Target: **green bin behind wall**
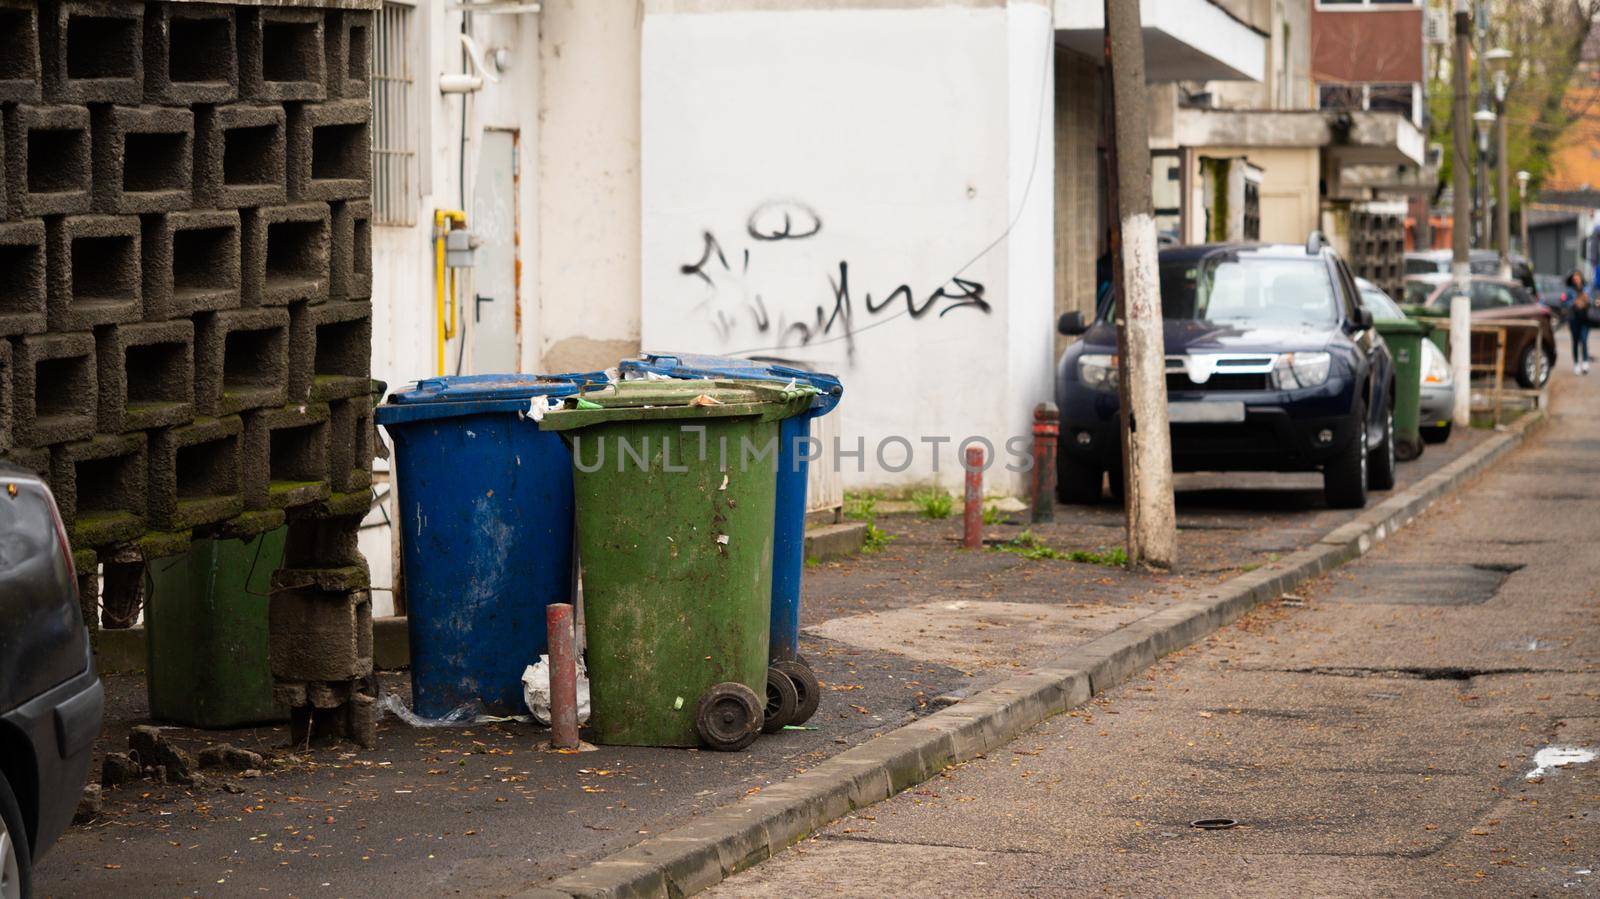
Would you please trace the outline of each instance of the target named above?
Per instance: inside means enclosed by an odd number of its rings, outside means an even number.
[[[286,712],[273,704],[268,642],[268,604],[272,575],[282,562],[287,529],[282,527],[247,540],[197,540],[186,555],[156,560],[147,565],[145,620],[148,652],[147,679],[151,716],[159,721],[205,728],[221,728],[286,719]]]

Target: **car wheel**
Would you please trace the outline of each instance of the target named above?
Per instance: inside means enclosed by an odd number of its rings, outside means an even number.
[[[1101,489],[1103,472],[1099,467],[1086,464],[1068,454],[1057,451],[1057,481],[1056,488],[1057,498],[1061,503],[1083,505],[1092,505],[1099,502],[1102,494]]]
[[[1420,429],[1422,439],[1427,443],[1438,444],[1446,442],[1449,438],[1453,425],[1447,424],[1440,427],[1425,427]]]
[[[1337,456],[1324,465],[1325,498],[1328,505],[1334,508],[1363,508],[1366,504],[1368,481],[1368,450],[1363,432],[1358,424],[1358,432]],[[1357,422],[1365,422],[1365,410],[1357,408],[1355,418]]]
[[[0,773],[0,899],[23,899],[31,895],[31,855],[28,838],[14,793],[4,775]]]
[[[1370,458],[1368,483],[1372,489],[1389,490],[1394,487],[1396,480],[1396,442],[1392,410],[1385,415],[1383,436],[1379,448]]]
[[[1541,353],[1537,346],[1531,345],[1524,349],[1518,362],[1516,379],[1519,385],[1525,389],[1536,389],[1543,386],[1548,379],[1550,370],[1545,354]]]

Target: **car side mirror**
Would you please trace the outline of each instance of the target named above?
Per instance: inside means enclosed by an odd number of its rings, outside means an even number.
[[[1370,309],[1363,306],[1357,306],[1351,320],[1351,326],[1352,330],[1364,330],[1372,328],[1374,324],[1374,317]]]
[[[1079,336],[1087,332],[1088,326],[1081,311],[1071,311],[1061,314],[1058,320],[1057,329],[1060,334],[1066,336]]]

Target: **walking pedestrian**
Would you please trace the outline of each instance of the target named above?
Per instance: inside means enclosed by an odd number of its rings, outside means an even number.
[[[1562,315],[1566,317],[1572,341],[1572,351],[1575,374],[1585,375],[1589,372],[1590,360],[1587,342],[1591,324],[1590,315],[1594,302],[1580,270],[1573,269],[1564,281],[1562,295],[1558,307]]]

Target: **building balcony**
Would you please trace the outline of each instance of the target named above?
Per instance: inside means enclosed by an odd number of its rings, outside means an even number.
[[[1426,139],[1424,133],[1406,116],[1396,112],[1297,110],[1247,110],[1180,108],[1175,115],[1174,139],[1177,146],[1247,148],[1255,147],[1326,148],[1330,162],[1339,167],[1362,165],[1392,166],[1401,165],[1422,166],[1426,160]]]
[[[1140,0],[1147,80],[1153,83],[1184,81],[1262,81],[1265,76],[1267,34],[1237,19],[1210,0]],[[1103,54],[1104,11],[1101,0],[1054,0],[1057,45],[1072,51],[1097,58]]]

